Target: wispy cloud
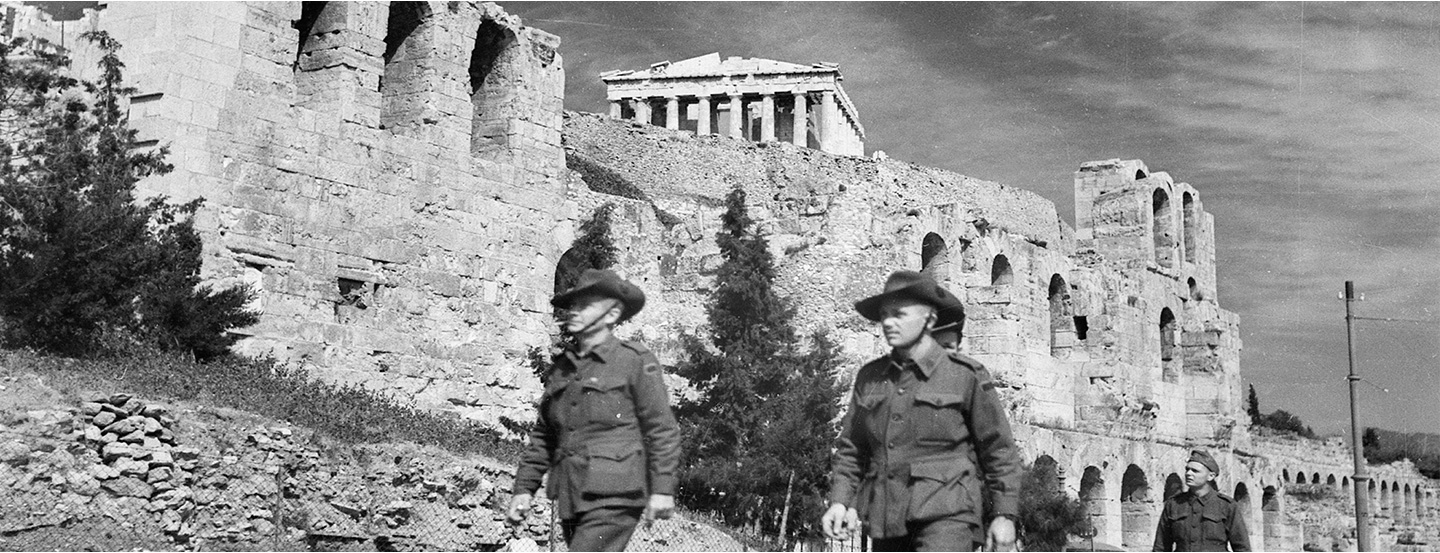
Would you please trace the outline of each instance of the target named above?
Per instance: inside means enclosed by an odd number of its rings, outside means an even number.
[[[1440,3],[1004,3],[512,3],[505,6],[531,24],[562,36],[567,72],[567,107],[588,111],[602,111],[604,91],[596,76],[607,69],[635,68],[712,52],[801,62],[838,61],[869,133],[868,145],[895,157],[1035,190],[1051,199],[1067,217],[1074,210],[1070,176],[1083,160],[1135,157],[1196,186],[1216,219],[1221,302],[1243,316],[1245,378],[1255,383],[1269,409],[1281,407],[1299,414],[1318,429],[1339,430],[1347,418],[1332,407],[1344,399],[1345,350],[1341,303],[1334,298],[1346,279],[1372,292],[1361,307],[1366,313],[1440,317],[1435,271],[1440,265],[1440,40]],[[1440,410],[1432,407],[1440,388],[1440,326],[1370,322],[1360,333],[1363,370],[1376,382],[1398,382],[1366,411],[1367,421],[1390,428],[1416,431],[1440,427]]]

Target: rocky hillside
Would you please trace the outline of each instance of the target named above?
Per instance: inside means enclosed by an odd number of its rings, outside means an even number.
[[[0,504],[0,550],[520,550],[550,550],[549,504],[541,501],[526,527],[506,525],[501,508],[508,501],[512,467],[483,456],[458,456],[438,448],[410,444],[352,445],[338,443],[316,432],[234,410],[187,403],[167,404],[115,391],[64,393],[47,386],[40,376],[0,366]],[[740,545],[718,530],[684,519],[658,522],[639,531],[630,548],[636,550],[740,550]]]

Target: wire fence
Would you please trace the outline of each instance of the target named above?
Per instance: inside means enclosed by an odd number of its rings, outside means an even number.
[[[546,499],[538,497],[533,512],[522,525],[504,521],[511,467],[491,462],[442,462],[417,451],[404,455],[381,454],[361,448],[326,448],[313,434],[231,421],[223,432],[191,431],[193,423],[179,424],[166,408],[119,395],[83,403],[79,409],[28,411],[19,416],[0,415],[0,550],[315,551],[566,551],[561,532]],[[860,537],[848,541],[788,540],[727,530],[703,514],[684,513],[670,520],[642,522],[630,543],[631,551],[863,551],[869,548]]]

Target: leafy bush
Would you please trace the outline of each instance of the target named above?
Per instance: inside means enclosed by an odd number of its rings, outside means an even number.
[[[123,85],[118,43],[101,31],[82,34],[102,50],[100,82],[83,82],[61,75],[69,60],[42,47],[29,47],[22,38],[0,45],[0,113],[7,115],[4,140],[0,140],[0,318],[5,319],[0,339],[9,344],[79,355],[103,344],[102,337],[120,332],[204,359],[222,354],[236,338],[223,331],[256,323],[256,316],[243,309],[254,293],[246,287],[218,290],[199,287],[201,242],[190,221],[202,200],[174,206],[161,197],[137,204],[133,189],[141,178],[170,172],[165,149],[141,150],[120,101],[134,90]]]
[[[678,499],[692,510],[715,512],[729,524],[792,537],[816,536],[828,486],[829,458],[842,389],[834,377],[840,349],[823,334],[814,335],[811,351],[799,353],[792,324],[794,309],[772,288],[776,272],[764,238],[757,234],[746,210],[744,191],[730,192],[717,241],[724,257],[707,308],[710,331],[709,345],[694,336],[686,337],[686,360],[675,371],[694,385],[698,398],[681,402],[676,411],[682,426],[682,459]]]
[[[1373,428],[1365,429],[1362,441],[1365,457],[1368,464],[1385,464],[1409,458],[1421,474],[1432,479],[1440,478],[1440,436],[1432,433],[1403,433]]]
[[[1025,545],[1025,550],[1042,551],[1060,551],[1068,541],[1069,535],[1083,535],[1089,532],[1091,524],[1086,508],[1078,499],[1065,495],[1059,483],[1056,465],[1051,462],[1038,462],[1024,467],[1020,491],[1019,516],[1017,527],[1018,537]]]

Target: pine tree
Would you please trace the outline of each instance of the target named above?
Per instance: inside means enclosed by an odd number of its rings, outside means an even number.
[[[257,317],[243,308],[254,295],[247,287],[217,291],[199,286],[200,240],[190,221],[202,201],[171,205],[162,196],[139,204],[133,191],[140,178],[170,172],[165,149],[141,151],[120,100],[134,91],[123,85],[118,43],[101,31],[81,35],[102,50],[100,82],[82,82],[62,75],[68,59],[18,40],[0,46],[0,106],[6,138],[0,146],[0,330],[4,343],[70,353],[92,351],[108,334],[127,333],[169,349],[188,351],[201,358],[221,354],[236,338],[225,334],[225,329],[253,324]]]
[[[841,388],[833,374],[839,362],[839,348],[822,333],[812,337],[813,347],[805,354],[798,351],[793,323],[794,309],[774,288],[776,269],[765,239],[756,232],[745,205],[745,192],[737,189],[726,196],[727,207],[717,239],[723,258],[707,308],[710,331],[710,345],[694,337],[687,337],[687,361],[677,368],[677,374],[688,379],[698,392],[698,399],[680,402],[676,411],[682,425],[683,451],[679,499],[690,508],[717,512],[730,524],[760,528],[770,533],[779,532],[783,516],[787,535],[814,536],[825,506],[823,496],[828,487],[829,457]],[[790,497],[788,516],[785,508],[787,491]]]
[[[1247,407],[1247,411],[1252,427],[1257,427],[1262,425],[1263,421],[1263,417],[1259,408],[1258,401],[1258,396],[1252,383],[1248,388]]]
[[[576,237],[558,265],[555,278],[555,292],[558,293],[571,288],[586,269],[604,269],[613,266],[618,260],[618,250],[610,236],[611,224],[615,207],[614,203],[605,203],[597,208],[591,219],[581,224],[579,228],[580,235]]]

